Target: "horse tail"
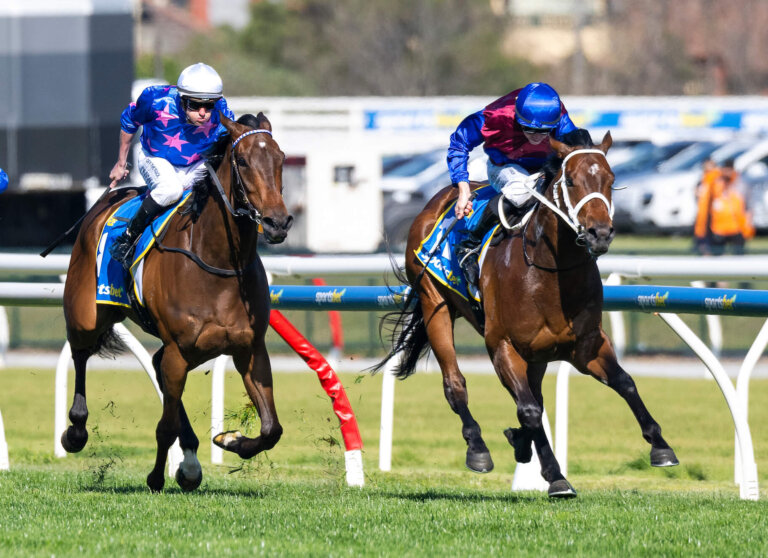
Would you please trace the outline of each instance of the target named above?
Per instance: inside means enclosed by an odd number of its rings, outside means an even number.
[[[379,372],[389,360],[397,354],[402,352],[402,357],[394,372],[399,379],[404,379],[413,374],[418,361],[430,348],[422,307],[416,300],[411,309],[407,308],[385,314],[380,323],[379,334],[383,337],[384,331],[388,330],[391,336],[391,342],[392,348],[385,358],[369,369],[373,373]],[[394,273],[402,283],[407,284],[407,280],[402,270],[395,268]]]
[[[92,354],[95,354],[103,358],[109,358],[113,359],[117,356],[127,351],[128,347],[123,341],[114,329],[114,327],[111,327],[101,334],[97,340]]]

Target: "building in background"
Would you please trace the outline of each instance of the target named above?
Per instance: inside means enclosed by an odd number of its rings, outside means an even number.
[[[0,5],[0,107],[0,164],[10,175],[10,191],[36,181],[41,174],[59,176],[59,180],[48,180],[48,186],[77,184],[91,177],[105,177],[114,163],[119,133],[119,113],[129,101],[133,76],[133,6],[130,0],[3,0]]]

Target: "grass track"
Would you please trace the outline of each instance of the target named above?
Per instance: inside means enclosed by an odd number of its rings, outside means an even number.
[[[419,374],[396,386],[393,473],[377,472],[380,377],[341,375],[356,412],[365,444],[366,488],[346,489],[337,422],[315,378],[310,373],[276,374],[275,394],[285,433],[277,448],[247,463],[227,454],[224,466],[211,466],[209,448],[210,376],[196,372],[188,380],[184,403],[201,441],[200,456],[206,478],[198,492],[184,495],[170,478],[162,495],[148,494],[144,481],[154,459],[154,428],[160,405],[144,373],[95,371],[89,374],[90,441],[83,453],[60,460],[53,459],[53,370],[4,370],[0,372],[0,402],[10,449],[11,471],[0,474],[0,555],[80,556],[111,555],[363,555],[367,556],[614,555],[624,551],[642,555],[765,555],[768,550],[767,503],[739,501],[733,475],[733,424],[714,381],[637,378],[638,389],[680,458],[681,467],[659,470],[648,467],[648,449],[626,405],[612,391],[585,377],[571,379],[569,479],[580,493],[575,501],[551,502],[540,493],[512,494],[509,489],[514,470],[513,453],[500,431],[516,422],[513,403],[492,375],[472,375],[467,378],[471,405],[497,465],[489,475],[474,475],[463,468],[465,446],[458,422],[443,398],[439,374]],[[768,381],[753,381],[750,416],[763,498],[768,477],[768,434],[766,430]],[[239,377],[227,376],[227,409],[236,411],[245,402]],[[545,398],[553,409],[554,377],[546,377]]]

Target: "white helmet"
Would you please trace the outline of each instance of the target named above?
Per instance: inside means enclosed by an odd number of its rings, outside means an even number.
[[[184,69],[179,76],[177,86],[180,95],[190,97],[201,99],[220,99],[223,95],[223,84],[220,76],[213,68],[203,63],[197,63]]]

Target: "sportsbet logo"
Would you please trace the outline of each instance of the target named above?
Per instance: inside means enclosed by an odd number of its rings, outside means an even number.
[[[346,291],[346,289],[339,291],[335,289],[331,291],[327,291],[317,292],[315,296],[315,303],[337,303],[341,302],[342,298]]]
[[[667,292],[663,295],[661,295],[657,292],[656,294],[652,295],[642,295],[637,297],[638,305],[642,308],[655,308],[666,307],[666,302],[669,296],[669,292]]]
[[[721,297],[715,298],[704,298],[704,304],[707,309],[728,310],[734,310],[734,303],[736,299],[736,293],[729,299],[725,294]]]
[[[123,287],[117,288],[112,285],[100,284],[98,287],[98,295],[106,295],[117,298],[121,298],[123,295]]]

